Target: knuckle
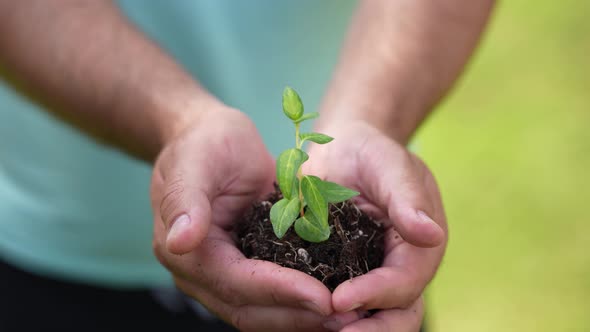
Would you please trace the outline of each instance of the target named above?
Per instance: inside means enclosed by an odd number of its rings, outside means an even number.
[[[400,300],[399,308],[403,309],[407,309],[411,307],[413,305],[414,301],[412,298],[416,299],[415,298],[413,292],[409,292],[403,296],[402,297],[401,302]]]
[[[320,321],[315,318],[298,315],[294,314],[289,316],[289,321],[287,326],[291,326],[294,331],[326,331],[321,326]]]
[[[242,304],[238,295],[238,294],[231,285],[227,281],[222,278],[214,278],[213,281],[213,288],[217,294],[220,299],[225,303],[232,306],[238,306]]]
[[[422,293],[421,288],[416,285],[416,281],[408,279],[406,282],[407,285],[400,290],[400,297],[399,295],[400,301],[399,306],[404,309],[410,308],[421,295]]]
[[[182,205],[183,201],[184,193],[184,181],[180,175],[178,178],[170,182],[166,187],[164,195],[160,203],[160,215],[162,219],[166,224],[168,226],[172,218],[177,217],[173,214],[177,213],[178,208]]]
[[[245,324],[248,320],[248,311],[246,307],[236,307],[231,310],[230,315],[230,321],[231,325],[241,331],[247,331],[246,328]]]
[[[419,298],[422,293],[421,288],[417,282],[415,275],[410,271],[395,271],[391,269],[381,269],[377,275],[379,279],[374,280],[374,284],[388,285],[378,294],[374,294],[375,296],[371,302],[370,300],[370,309],[386,309],[401,308],[405,309],[413,305],[415,301]]]

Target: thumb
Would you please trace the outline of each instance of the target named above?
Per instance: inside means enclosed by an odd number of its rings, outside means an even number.
[[[168,251],[174,254],[184,254],[193,250],[200,244],[207,234],[209,229],[211,214],[211,207],[209,199],[205,191],[200,188],[194,186],[194,182],[190,182],[182,177],[174,179],[164,180],[163,193],[160,203],[159,213],[166,230],[166,247]]]
[[[437,200],[440,200],[434,179],[424,164],[416,157],[406,150],[396,151],[392,143],[387,146],[381,146],[380,153],[373,153],[367,164],[363,175],[366,183],[372,184],[369,191],[370,199],[378,205],[387,215],[403,239],[413,245],[421,247],[436,247],[444,242],[444,216],[435,214],[440,207]]]
[[[427,204],[421,204],[418,195],[410,195],[404,198],[400,195],[398,203],[390,203],[388,211],[389,219],[393,220],[396,228],[398,232],[406,242],[419,247],[435,247],[443,243],[444,239],[444,233],[442,227],[431,216],[432,209],[426,208]]]

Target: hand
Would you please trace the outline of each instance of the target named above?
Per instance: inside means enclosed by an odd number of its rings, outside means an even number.
[[[254,200],[273,190],[274,162],[250,120],[243,113],[223,107],[203,113],[171,141],[161,152],[154,166],[151,190],[151,198],[154,215],[154,251],[160,262],[172,272],[176,285],[187,294],[197,300],[222,319],[243,331],[265,331],[320,330],[325,317],[332,312],[330,292],[321,282],[301,272],[281,267],[271,262],[246,259],[236,246],[230,232],[233,223]],[[340,316],[347,321],[351,320],[349,316]]]
[[[355,204],[378,220],[383,220],[386,229],[384,262],[382,266],[338,286],[331,297],[335,312],[347,312],[354,310],[382,309],[373,316],[347,325],[342,323],[343,331],[391,331],[393,326],[398,331],[419,331],[423,309],[421,295],[425,287],[434,276],[445,250],[447,237],[446,221],[439,192],[433,176],[423,162],[405,148],[376,129],[365,123],[359,121],[348,124],[332,124],[317,131],[336,138],[328,145],[313,145],[310,150],[310,159],[305,165],[304,173],[313,175],[354,188],[362,194],[355,200]]]

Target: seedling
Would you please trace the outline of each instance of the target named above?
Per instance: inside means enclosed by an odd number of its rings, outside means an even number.
[[[302,149],[302,145],[306,141],[322,144],[330,143],[334,138],[320,133],[300,133],[300,124],[304,121],[317,118],[320,113],[314,112],[305,114],[303,104],[297,92],[290,87],[286,87],[283,92],[282,103],[284,113],[293,123],[295,127],[295,148],[291,148],[284,151],[279,155],[276,164],[277,181],[283,197],[272,206],[270,213],[270,217],[274,232],[278,238],[282,238],[294,222],[295,233],[304,240],[311,242],[321,242],[327,240],[331,234],[328,220],[328,204],[346,201],[360,193],[335,183],[323,180],[316,176],[302,174],[301,167],[310,157]]]

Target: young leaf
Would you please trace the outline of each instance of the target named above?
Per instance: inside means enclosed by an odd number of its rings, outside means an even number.
[[[355,191],[332,182],[320,180],[321,182],[319,187],[323,197],[325,198],[328,203],[337,203],[345,201],[351,198],[360,194],[359,192]]]
[[[296,179],[296,174],[300,166],[308,159],[308,155],[303,150],[292,148],[282,152],[277,159],[276,166],[277,179],[278,181],[280,190],[285,198],[289,199],[293,198],[293,193],[298,192],[298,188],[293,188],[297,184]]]
[[[295,90],[288,86],[283,90],[283,95],[282,104],[284,113],[292,120],[295,121],[299,120],[302,116],[304,112],[303,104],[299,96]]]
[[[299,179],[295,176],[293,181],[293,185],[291,195],[290,197],[295,198],[295,197],[299,197],[299,192],[300,188]]]
[[[300,123],[307,120],[312,119],[319,117],[319,113],[317,112],[310,112],[312,113],[307,113],[302,115],[299,119],[293,121],[296,123]]]
[[[322,180],[317,177],[313,176],[304,176],[301,181],[301,185],[303,196],[307,204],[308,209],[316,216],[319,222],[323,225],[328,226],[328,206],[326,201],[322,195],[320,187]]]
[[[273,228],[274,233],[278,238],[282,238],[293,223],[296,220],[300,210],[300,202],[298,196],[290,200],[284,198],[274,204],[271,208],[270,213],[270,217]]]
[[[330,235],[330,228],[327,224],[323,224],[316,218],[314,214],[309,211],[302,217],[298,218],[295,222],[294,228],[298,236],[304,240],[310,242],[322,242],[328,239]]]
[[[306,140],[308,140],[318,144],[325,144],[330,142],[334,139],[331,137],[323,134],[317,133],[301,133],[300,135],[301,143],[302,143]]]

